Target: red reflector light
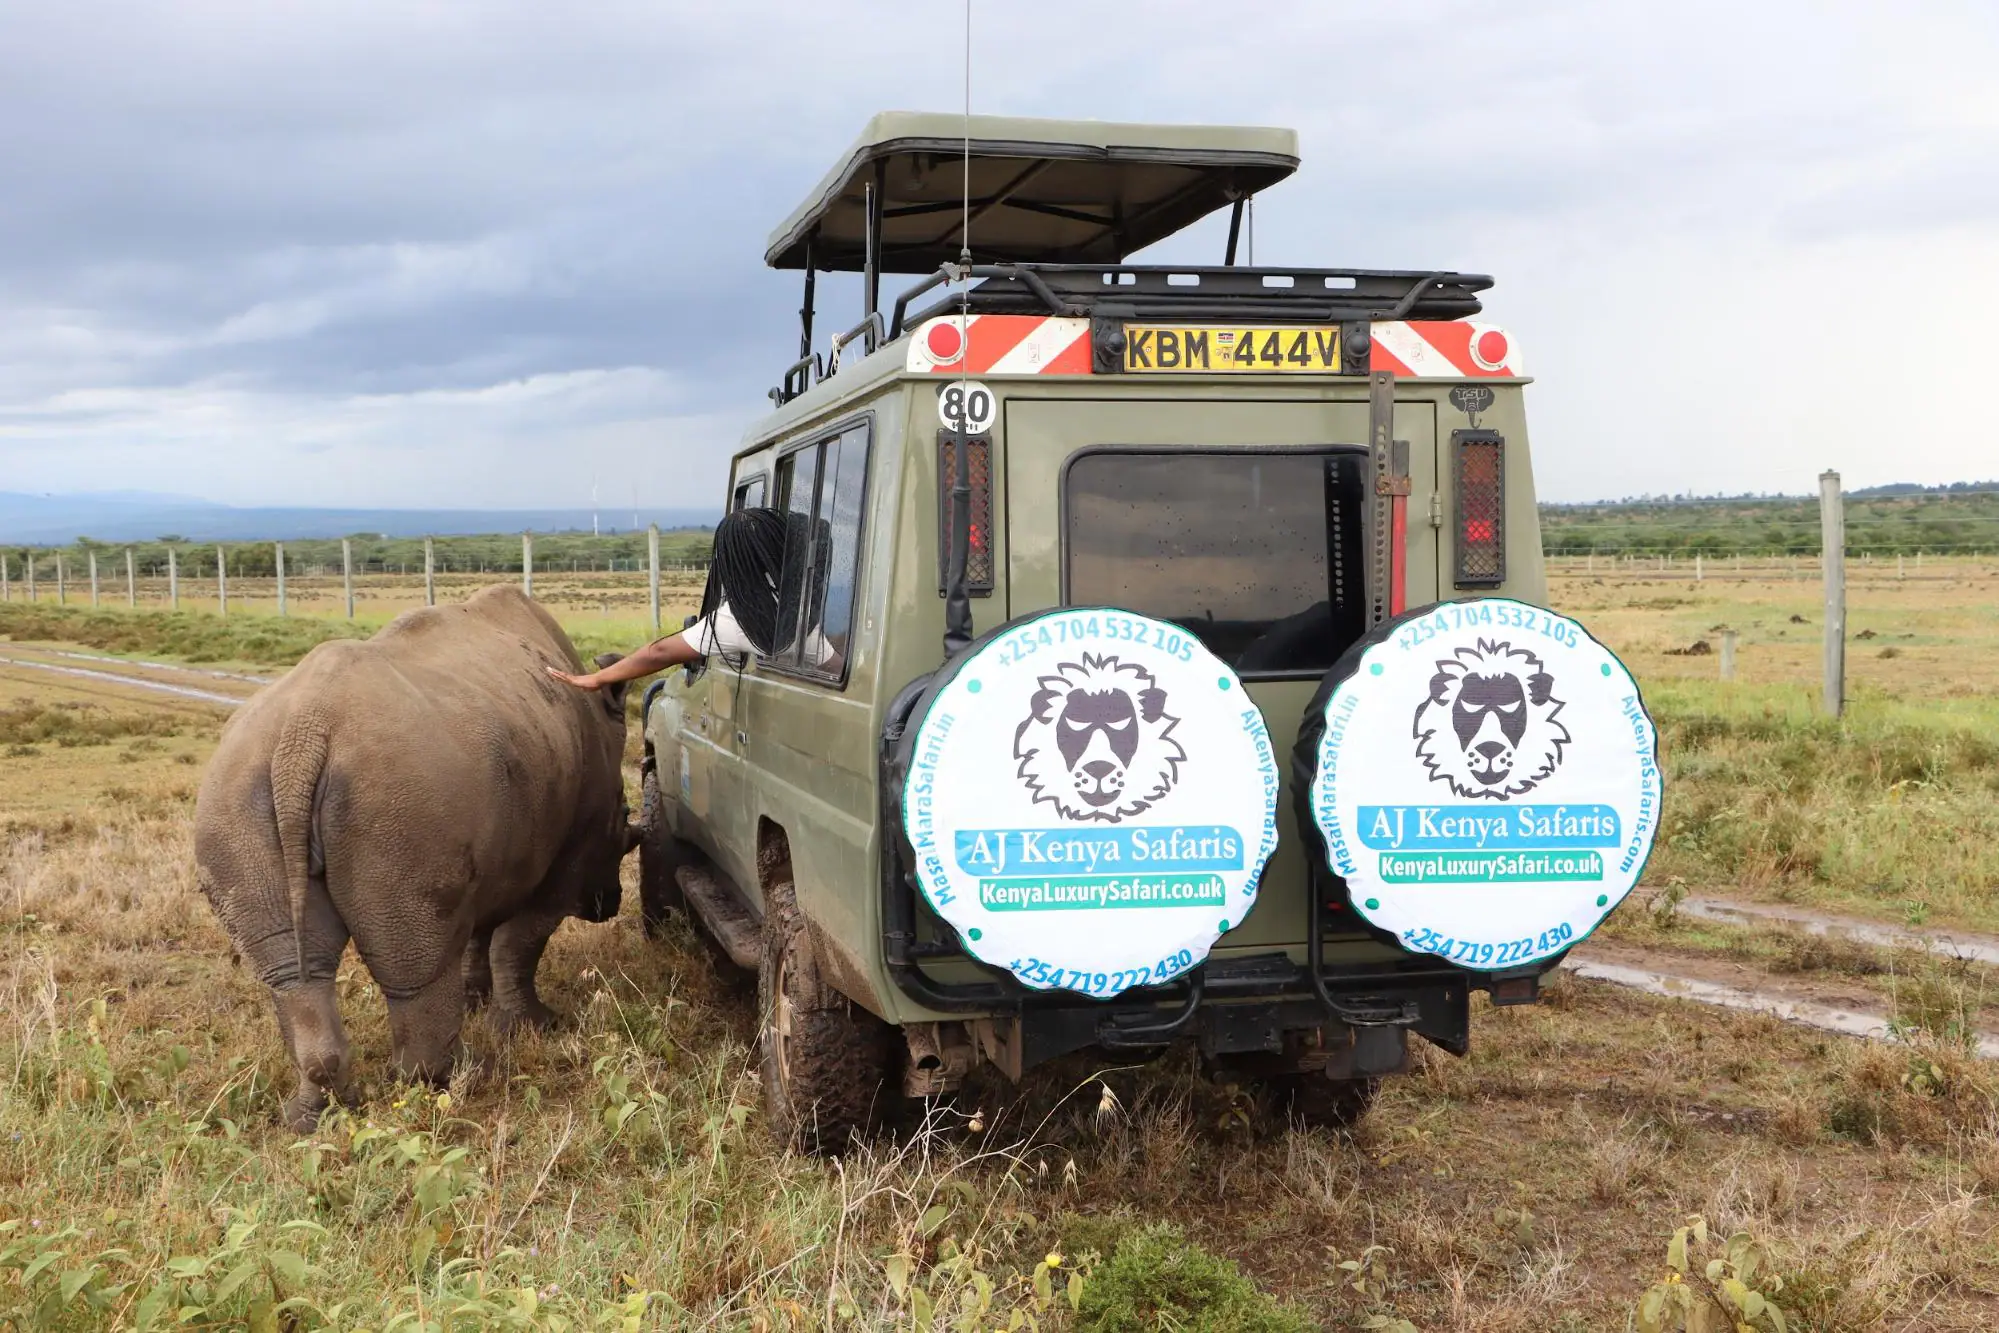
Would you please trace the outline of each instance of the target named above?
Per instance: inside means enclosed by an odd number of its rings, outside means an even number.
[[[925,337],[926,349],[934,360],[940,363],[949,363],[955,361],[961,356],[964,346],[964,334],[955,322],[943,321],[932,325]]]
[[[1491,520],[1479,519],[1467,520],[1465,529],[1467,540],[1480,543],[1490,543],[1495,535],[1495,525]]]
[[[1471,342],[1470,347],[1474,361],[1482,368],[1490,371],[1503,369],[1510,351],[1509,341],[1504,332],[1496,329],[1487,329],[1476,335]]]

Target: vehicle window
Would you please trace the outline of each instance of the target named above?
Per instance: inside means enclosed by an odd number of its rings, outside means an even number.
[[[1361,633],[1365,623],[1361,530],[1362,456],[1352,451],[1104,451],[1080,455],[1066,470],[1065,514],[1068,604],[1111,604],[1176,622],[1245,676],[1318,675]]]
[[[743,481],[736,486],[731,507],[733,511],[762,506],[765,502],[766,480],[761,473],[749,479]]]
[[[832,678],[841,677],[849,650],[869,442],[868,427],[863,424],[782,457],[777,468],[778,507],[785,513],[788,526],[784,565],[779,584],[779,648],[768,660],[783,669]]]

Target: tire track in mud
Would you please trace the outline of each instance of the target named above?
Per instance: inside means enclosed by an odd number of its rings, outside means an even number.
[[[233,709],[246,701],[247,696],[231,695],[168,682],[82,667],[75,667],[0,655],[0,666],[34,670],[197,700]]]
[[[1714,1007],[1765,1014],[1793,1023],[1860,1039],[1897,1040],[1890,1017],[1882,1013],[1842,1008],[1650,969],[1593,960],[1570,960],[1563,966],[1578,976],[1661,997],[1691,1000]],[[1986,1059],[1999,1059],[1999,1036],[1980,1032],[1975,1038],[1975,1053]]]
[[[239,681],[261,686],[274,683],[277,677],[224,671],[215,669],[187,666],[141,659],[129,659],[58,649],[38,649],[44,654],[61,658],[210,678],[220,680]]]

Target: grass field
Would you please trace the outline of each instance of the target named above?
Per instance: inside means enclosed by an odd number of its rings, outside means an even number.
[[[0,1327],[489,1328],[816,1327],[1619,1330],[1666,1267],[1672,1233],[1699,1213],[1712,1237],[1680,1286],[1705,1287],[1704,1260],[1747,1231],[1768,1255],[1751,1279],[1799,1329],[1981,1329],[1999,1326],[1999,1075],[1966,1052],[1987,1000],[1981,968],[1686,919],[1672,905],[1682,889],[1847,912],[1896,923],[1998,928],[1999,566],[1960,561],[1905,582],[1860,578],[1851,600],[1853,706],[1843,724],[1816,715],[1817,585],[1793,580],[1556,574],[1553,598],[1627,657],[1661,723],[1669,786],[1667,821],[1642,894],[1613,919],[1602,945],[1885,995],[1910,1042],[1865,1043],[1560,976],[1534,1009],[1478,1009],[1469,1059],[1426,1053],[1351,1137],[1288,1129],[1238,1090],[1200,1080],[1186,1051],[1142,1070],[1066,1061],[1017,1090],[980,1083],[925,1132],[832,1166],[775,1153],[759,1124],[751,998],[686,935],[648,944],[632,919],[564,926],[543,965],[544,992],[570,1022],[507,1048],[474,1019],[468,1063],[445,1096],[385,1084],[389,1045],[381,1000],[351,954],[339,983],[369,1101],[301,1139],[273,1123],[285,1069],[262,989],[239,970],[192,882],[191,793],[224,714],[212,705],[106,681],[0,666]],[[273,672],[348,623],[314,598],[289,620],[0,606],[0,656],[89,665],[48,651],[183,661],[239,676]],[[588,652],[645,637],[644,591],[628,578],[536,579]],[[1714,656],[1683,652],[1725,623],[1741,634],[1738,681],[1718,682]],[[242,694],[255,683],[217,675],[202,687]],[[692,604],[692,586],[677,588],[667,624]]]

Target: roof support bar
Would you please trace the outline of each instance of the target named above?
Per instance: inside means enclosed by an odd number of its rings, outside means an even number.
[[[1230,267],[1235,266],[1239,239],[1243,218],[1246,197],[1238,197],[1234,202],[1232,208],[1224,264]]]
[[[872,315],[878,310],[881,267],[882,221],[887,165],[886,160],[877,160],[874,165],[873,179],[867,186],[865,198],[866,219],[864,296],[865,314]]]
[[[799,354],[801,358],[810,358],[812,351],[812,338],[815,303],[816,270],[814,264],[812,239],[808,238],[805,250],[804,279],[804,289],[800,313],[801,333]]]

